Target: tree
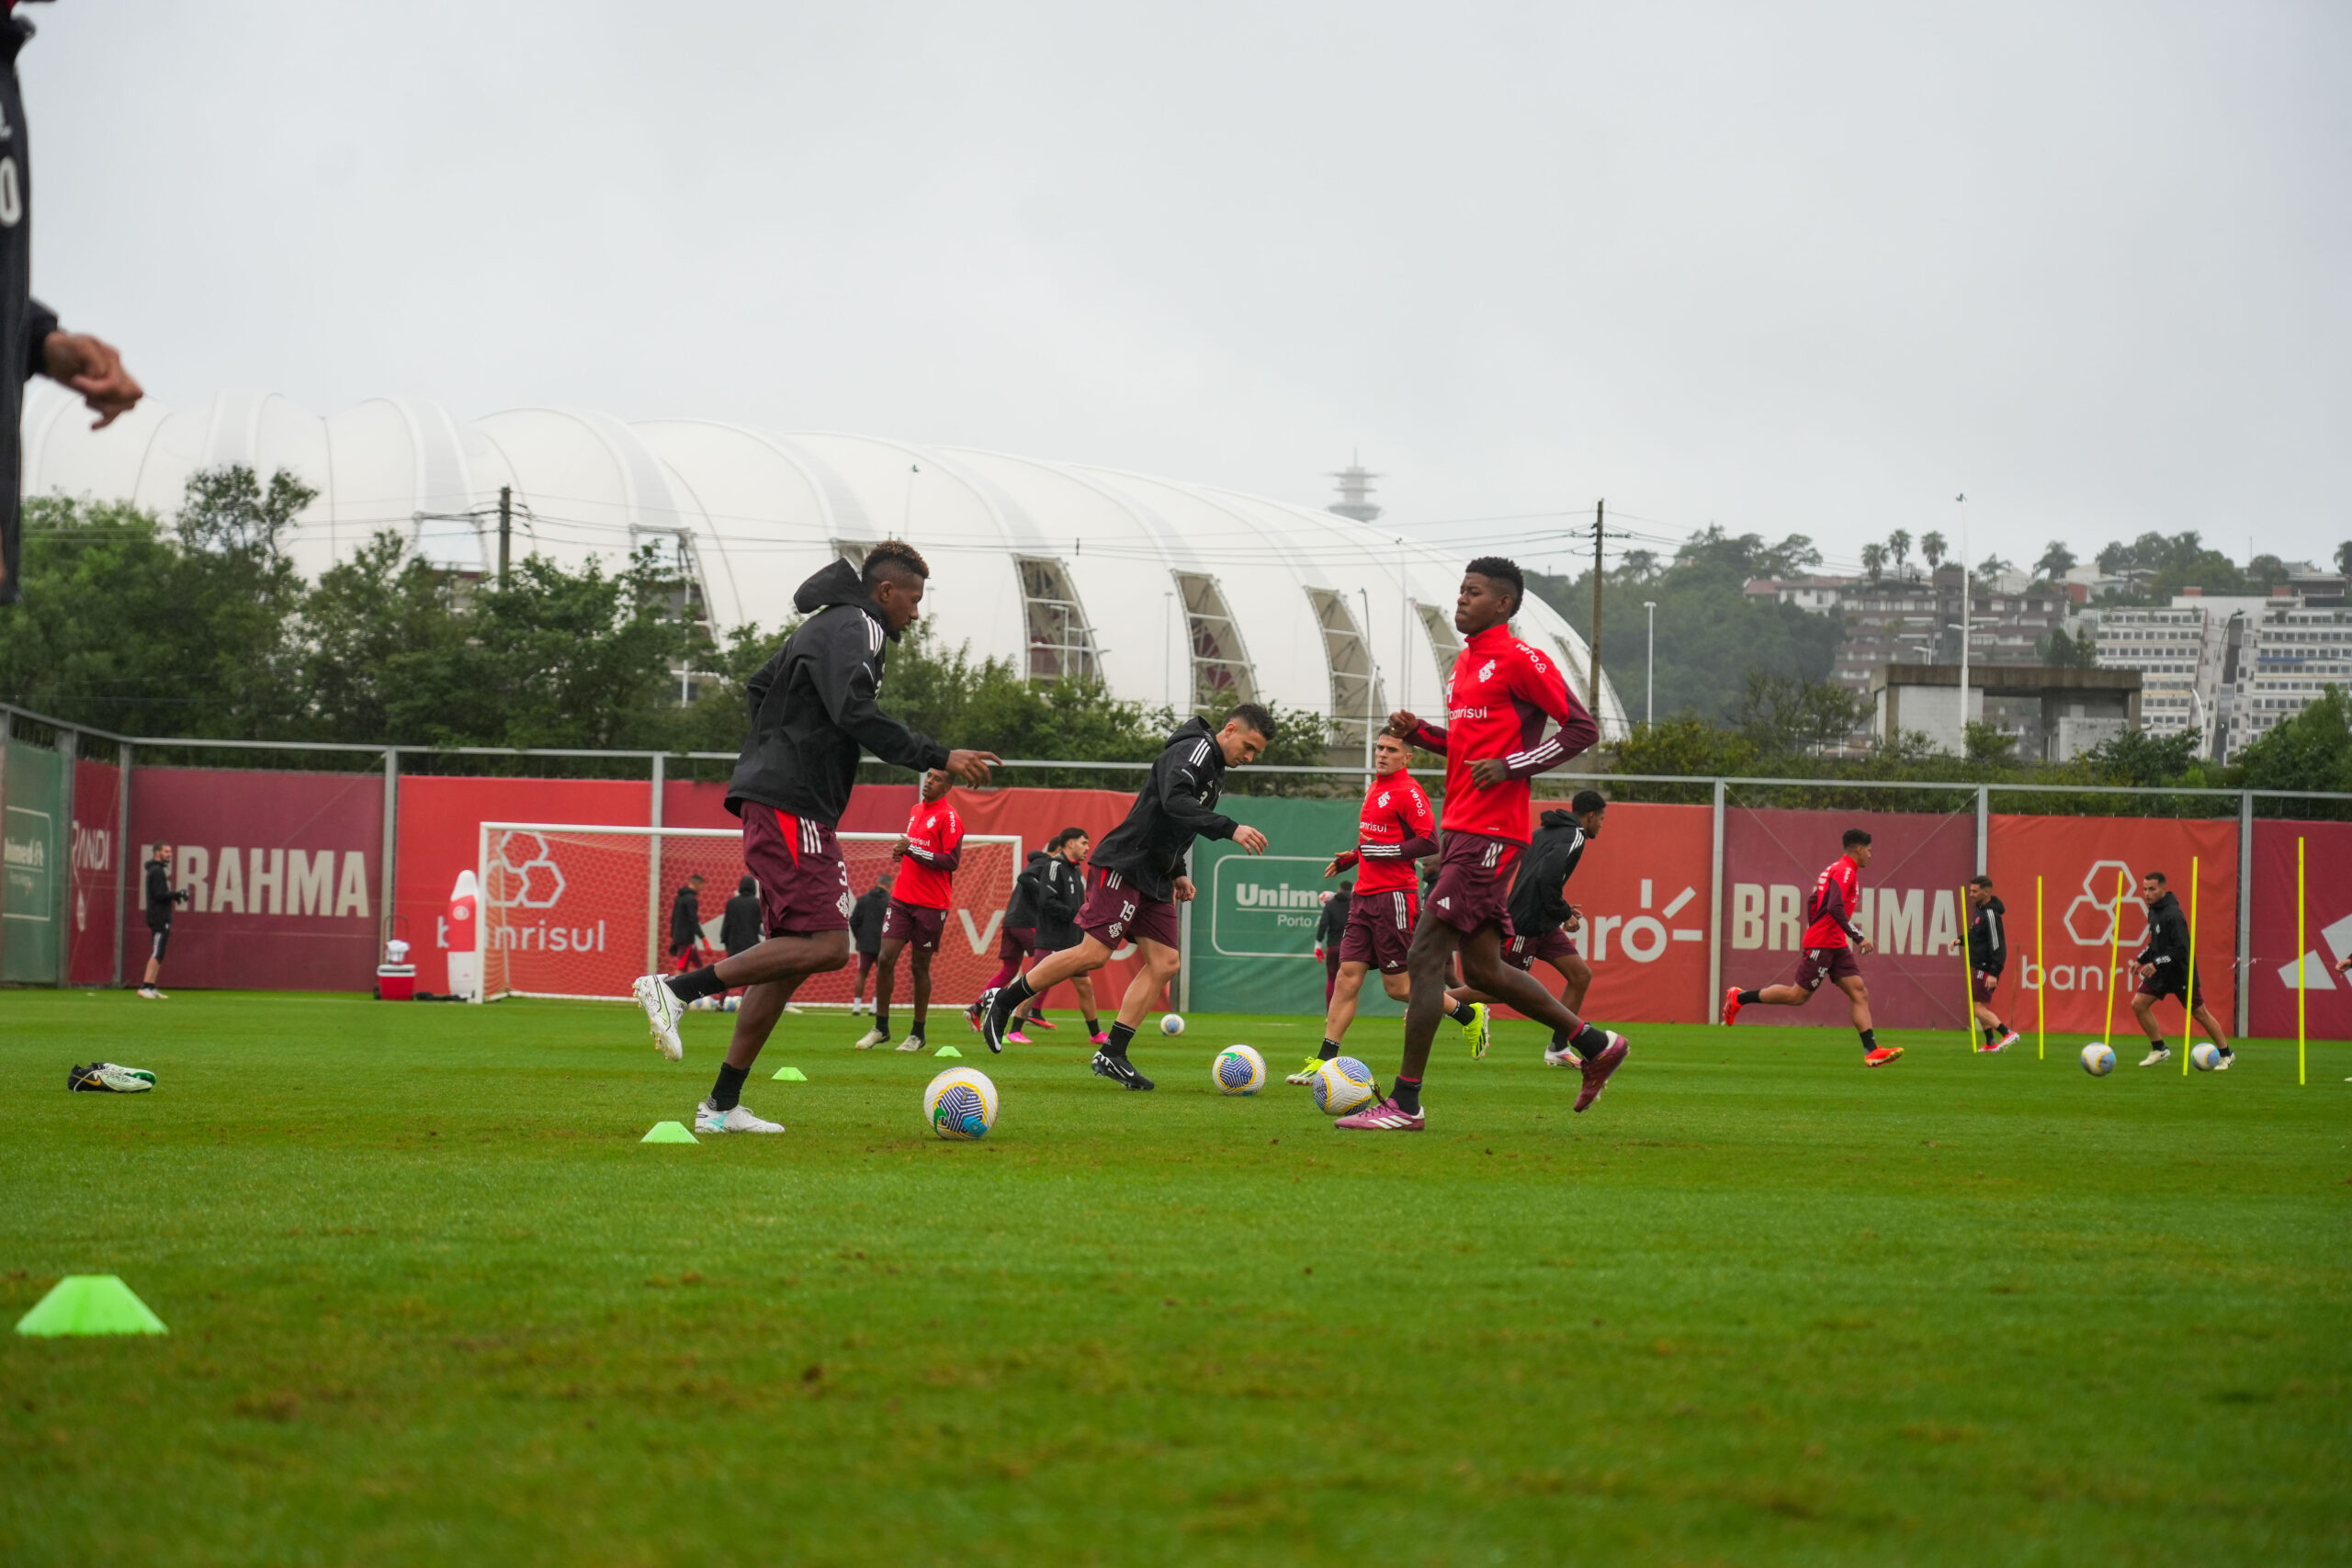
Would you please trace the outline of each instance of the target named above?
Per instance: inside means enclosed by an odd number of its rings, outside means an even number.
[[[2123,730],[2083,755],[2085,762],[2106,782],[2136,786],[2179,785],[2191,769],[2200,736],[2192,728],[2162,738],[2137,728]]]
[[[2038,578],[2053,582],[2061,580],[2079,563],[2075,552],[2062,540],[2051,540],[2032,570]]]
[[[2255,741],[2239,755],[2232,771],[2232,783],[2244,788],[2352,791],[2352,701],[2342,687],[2328,685],[2317,700]]]
[[[1871,710],[1867,699],[1828,682],[1777,675],[1751,667],[1747,672],[1737,715],[1741,733],[1757,750],[1767,755],[1802,753],[1843,741],[1862,726]]]
[[[1931,574],[1938,569],[1948,551],[1947,542],[1939,531],[1929,531],[1920,537],[1919,547]]]
[[[1626,580],[1635,582],[1645,582],[1656,577],[1659,570],[1658,558],[1654,551],[1638,548],[1625,552],[1622,558],[1621,572]]]
[[[2352,540],[2347,540],[2338,545],[2335,552],[2334,560],[2338,570],[2352,577]]]
[[[1887,561],[1888,556],[1885,546],[1873,542],[1863,545],[1861,548],[1860,558],[1866,574],[1873,584],[1879,582]]]
[[[1982,581],[1989,584],[1996,580],[2003,574],[2016,570],[2013,565],[1996,554],[1989,554],[1973,568],[1974,575]]]
[[[1888,552],[1893,560],[1898,579],[1905,574],[1908,552],[1913,542],[1911,535],[1905,530],[1898,529],[1891,533],[1886,542]]]
[[[2039,649],[2041,663],[2056,668],[2088,669],[2098,668],[2095,635],[2087,629],[2077,636],[2071,637],[2062,626],[2052,629]]]

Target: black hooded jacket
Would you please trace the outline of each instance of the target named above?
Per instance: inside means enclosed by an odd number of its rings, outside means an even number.
[[[2188,956],[2188,929],[2177,896],[2167,890],[2149,908],[2147,942],[2133,962],[2156,966],[2156,979],[2182,984]]]
[[[1997,896],[1990,897],[1984,909],[1972,912],[1968,932],[1969,959],[1977,972],[1997,976],[2004,972],[2008,953],[2005,905]]]
[[[922,771],[944,766],[948,750],[881,710],[876,700],[891,639],[855,566],[839,558],[806,581],[795,592],[795,609],[808,616],[747,685],[752,728],[729,785],[727,806],[740,817],[743,802],[763,805],[831,827],[838,823],[848,804],[863,750],[896,765]]]
[[[1238,824],[1216,811],[1227,763],[1208,722],[1195,716],[1172,734],[1124,820],[1093,850],[1092,865],[1120,874],[1147,898],[1166,902],[1173,897],[1173,878],[1182,873],[1186,854],[1197,836],[1229,840]]]
[[[851,917],[851,931],[855,950],[861,953],[878,954],[882,939],[881,930],[891,894],[890,888],[878,883],[856,900]]]
[[[1521,936],[1537,937],[1559,929],[1568,919],[1569,903],[1565,896],[1564,886],[1577,868],[1588,840],[1575,815],[1571,811],[1555,809],[1544,812],[1521,866],[1509,899],[1509,910],[1514,932]]]
[[[727,901],[724,907],[720,933],[720,944],[730,956],[758,944],[762,939],[763,919],[756,880],[747,875],[740,879],[737,895]]]
[[[10,17],[0,20],[0,605],[17,601],[21,530],[20,494],[20,436],[23,382],[44,367],[46,337],[59,326],[55,314],[29,296],[31,205],[28,130],[16,65],[17,55],[34,32],[30,22]]]
[[[1041,951],[1055,952],[1078,944],[1081,938],[1074,921],[1084,903],[1085,890],[1083,869],[1059,854],[1050,856],[1042,871],[1037,926],[1037,944]]]
[[[699,946],[702,934],[698,893],[691,883],[680,886],[674,897],[670,918],[669,942],[673,953]]]
[[[1014,890],[1006,908],[1004,924],[1007,929],[1035,931],[1039,924],[1041,909],[1046,891],[1045,885],[1048,863],[1052,857],[1043,848],[1029,851],[1023,869],[1018,874]]]

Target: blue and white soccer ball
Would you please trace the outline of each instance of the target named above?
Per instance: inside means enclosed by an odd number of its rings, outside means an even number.
[[[1249,1096],[1257,1094],[1266,1081],[1267,1072],[1265,1062],[1259,1051],[1245,1043],[1237,1043],[1227,1048],[1216,1056],[1212,1066],[1213,1078],[1220,1091],[1226,1095]]]
[[[1185,1028],[1184,1020],[1179,1015],[1171,1012],[1163,1015],[1159,1022],[1159,1029],[1164,1035],[1176,1036],[1182,1034]]]
[[[924,1091],[923,1111],[925,1119],[939,1138],[960,1141],[984,1139],[998,1115],[999,1095],[991,1080],[977,1068],[958,1066],[943,1071],[932,1079]]]
[[[2095,1077],[2107,1076],[2114,1069],[2116,1059],[2113,1050],[2104,1043],[2093,1042],[2086,1044],[2081,1051],[2081,1061],[2085,1071]]]
[[[2199,1042],[2189,1052],[2191,1063],[2199,1071],[2211,1071],[2217,1069],[2222,1058],[2218,1047],[2211,1042]]]
[[[1339,1117],[1351,1114],[1371,1103],[1376,1095],[1376,1087],[1369,1066],[1358,1059],[1343,1055],[1319,1063],[1310,1089],[1317,1111]]]

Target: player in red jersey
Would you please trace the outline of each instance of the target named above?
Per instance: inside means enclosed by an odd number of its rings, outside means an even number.
[[[1408,949],[1419,914],[1419,861],[1437,852],[1437,818],[1427,795],[1408,770],[1412,750],[1391,727],[1376,739],[1374,755],[1374,774],[1361,809],[1358,847],[1335,855],[1325,870],[1327,879],[1353,868],[1357,874],[1346,920],[1338,941],[1339,964],[1327,1008],[1326,1028],[1319,1053],[1286,1080],[1295,1085],[1311,1085],[1320,1062],[1338,1057],[1345,1033],[1356,1016],[1361,988],[1368,974],[1376,967],[1388,996],[1401,1002],[1407,998]],[[1466,1003],[1447,1010],[1466,1030],[1475,1055],[1483,1055],[1487,1011],[1477,1004]]]
[[[1803,959],[1795,982],[1747,990],[1734,987],[1725,991],[1721,1021],[1732,1025],[1743,1008],[1749,1005],[1804,1006],[1827,979],[1849,997],[1852,1023],[1860,1037],[1866,1067],[1890,1064],[1904,1053],[1901,1046],[1881,1046],[1876,1043],[1867,988],[1852,954],[1872,951],[1872,942],[1854,921],[1860,907],[1859,874],[1873,855],[1871,834],[1857,827],[1844,831],[1842,856],[1820,874],[1806,910],[1810,923],[1804,938]]]
[[[1402,1063],[1389,1097],[1366,1111],[1336,1122],[1344,1130],[1419,1131],[1425,1125],[1419,1093],[1431,1043],[1444,1010],[1451,961],[1460,952],[1464,983],[1566,1036],[1583,1060],[1583,1086],[1574,1108],[1583,1111],[1599,1096],[1630,1048],[1623,1036],[1588,1025],[1533,978],[1503,957],[1509,892],[1530,834],[1532,775],[1563,764],[1598,739],[1598,727],[1549,658],[1512,635],[1508,623],[1524,600],[1524,577],[1513,561],[1490,556],[1469,562],[1458,594],[1454,623],[1466,640],[1451,673],[1446,727],[1425,724],[1409,712],[1392,715],[1392,728],[1447,760],[1441,870],[1416,926],[1408,961],[1410,986]],[[1543,734],[1547,716],[1560,725],[1548,738]]]
[[[892,860],[900,868],[883,917],[873,1028],[854,1043],[857,1049],[868,1049],[889,1042],[889,1008],[894,996],[896,965],[900,955],[911,949],[912,1016],[908,1037],[898,1050],[919,1053],[924,1049],[931,982],[931,962],[939,946],[952,902],[953,875],[958,865],[965,829],[959,815],[946,798],[954,782],[944,770],[925,774],[905,831],[893,846]]]

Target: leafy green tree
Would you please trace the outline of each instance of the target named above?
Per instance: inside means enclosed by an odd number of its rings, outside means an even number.
[[[2259,789],[2302,789],[2352,793],[2352,700],[2342,687],[2329,685],[2316,701],[2248,746],[2236,759],[2230,782],[2241,787]]]
[[[2051,540],[2033,568],[2036,576],[2043,581],[2057,581],[2078,565],[2078,558],[2064,541]]]
[[[2338,545],[2335,552],[2334,558],[2337,570],[2352,576],[2352,540],[2347,540]]]
[[[2070,636],[2063,626],[2053,628],[2042,641],[2039,650],[2039,660],[2045,665],[2057,668],[2091,669],[2098,667],[2095,635],[2086,628],[2078,636]]]
[[[1921,536],[1918,546],[1931,573],[1939,568],[1941,562],[1948,552],[1948,543],[1939,531],[1929,531]]]
[[[1736,718],[1742,735],[1758,754],[1782,756],[1805,752],[1848,739],[1869,717],[1871,704],[1860,695],[1826,682],[1779,675],[1751,668],[1747,673]]]
[[[2084,754],[2088,769],[2099,776],[2099,782],[2141,786],[2179,785],[2188,782],[2200,737],[2193,729],[2161,737],[2141,729],[2126,729]]]
[[[1887,541],[1887,550],[1894,565],[1898,581],[1905,574],[1908,554],[1913,542],[1912,536],[1907,530],[1897,529],[1891,533]]]
[[[1860,554],[1860,562],[1870,581],[1874,584],[1880,581],[1888,559],[1888,555],[1884,546],[1875,542],[1863,545]]]

